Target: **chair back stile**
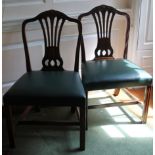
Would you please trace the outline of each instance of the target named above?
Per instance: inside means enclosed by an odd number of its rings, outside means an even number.
[[[123,54],[123,58],[127,59],[128,44],[130,28],[130,18],[128,14],[124,12],[119,11],[114,8],[109,6],[101,5],[102,6],[98,6],[89,11],[89,12],[81,14],[78,18],[81,21],[84,17],[92,15],[94,22],[96,26],[97,34],[97,46],[95,50],[95,58],[93,59],[108,58],[113,58],[113,49],[111,45],[111,30],[114,18],[116,14],[126,17],[127,24],[125,38],[125,45]],[[81,44],[82,58],[82,62],[84,62],[86,61],[84,44],[83,39],[83,35],[82,37]]]
[[[44,39],[45,52],[44,56],[42,60],[42,66],[43,66],[41,70],[44,71],[62,71],[64,70],[63,65],[63,60],[60,54],[60,47],[59,49],[60,42],[60,38],[63,26],[66,20],[67,21],[77,23],[78,27],[78,34],[79,32],[78,40],[76,48],[75,61],[74,67],[74,71],[78,72],[79,68],[79,54],[80,46],[82,31],[82,27],[80,22],[76,19],[71,18],[60,12],[55,10],[51,10],[44,12],[35,17],[24,21],[22,27],[22,34],[25,52],[26,64],[27,73],[28,72],[32,71],[28,48],[26,34],[25,30],[28,23],[36,21],[40,21],[39,22],[41,26]]]

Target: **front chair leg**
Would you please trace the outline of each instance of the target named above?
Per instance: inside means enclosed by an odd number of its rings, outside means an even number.
[[[145,89],[145,93],[144,102],[144,107],[142,117],[142,123],[146,123],[147,119],[148,111],[150,98],[151,90],[151,86],[147,86]]]
[[[86,113],[85,111],[86,119],[86,130],[88,130],[88,91],[85,91],[86,95]]]
[[[80,150],[85,150],[85,129],[86,119],[85,121],[86,113],[85,115],[86,110],[86,106],[84,105],[85,106],[80,106]]]
[[[8,133],[9,139],[9,144],[11,148],[14,148],[15,146],[15,141],[14,132],[13,123],[12,110],[11,106],[4,104],[5,108],[6,120]]]

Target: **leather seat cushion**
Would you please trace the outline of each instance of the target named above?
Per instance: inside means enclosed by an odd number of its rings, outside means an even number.
[[[22,104],[20,105],[27,104],[40,104],[47,105],[45,104],[58,105],[69,105],[80,104],[85,102],[85,94],[81,79],[80,78],[79,73],[70,71],[57,72],[47,71],[31,71],[33,72],[26,73],[15,83],[3,97],[4,103],[11,104]]]
[[[152,78],[150,74],[149,74],[140,67],[127,60],[123,59],[117,59],[115,60],[108,60],[86,61],[88,62],[82,64],[82,80],[84,85],[87,90],[94,90],[105,89],[120,88],[127,87],[138,86],[151,85],[152,81]]]

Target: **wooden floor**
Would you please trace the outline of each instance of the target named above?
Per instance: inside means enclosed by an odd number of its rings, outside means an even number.
[[[130,89],[128,90],[141,100],[143,100],[144,96],[144,92],[146,91],[142,88],[138,88],[140,89]],[[152,88],[150,99],[149,107],[153,109],[153,90]]]
[[[149,107],[147,120],[147,124],[153,129],[153,90],[152,88],[150,99]],[[141,100],[143,100],[144,94],[144,89],[140,88],[142,89],[130,89],[129,91],[132,93]]]

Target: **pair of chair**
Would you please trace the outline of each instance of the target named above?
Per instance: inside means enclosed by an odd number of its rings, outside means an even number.
[[[141,68],[127,60],[127,54],[130,23],[130,19],[128,14],[119,11],[112,7],[104,5],[100,6],[96,7],[87,13],[81,14],[77,20],[69,17],[58,11],[52,10],[44,12],[33,18],[24,21],[22,27],[22,32],[25,52],[27,73],[26,73],[18,80],[16,82],[3,97],[4,105],[6,112],[8,129],[10,146],[15,147],[14,133],[12,121],[12,113],[11,108],[13,104],[18,106],[23,105],[42,106],[46,105],[51,106],[71,106],[73,111],[76,107],[80,107],[79,122],[59,122],[60,124],[59,125],[80,125],[80,149],[85,150],[85,130],[87,127],[87,109],[92,108],[105,107],[105,105],[100,105],[88,106],[88,91],[94,90],[105,89],[118,88],[114,95],[118,94],[120,88],[139,86],[146,86],[146,90],[147,90],[142,121],[146,123],[149,102],[152,78],[150,75]],[[45,49],[45,54],[42,60],[43,68],[39,71],[32,71],[31,66],[28,49],[27,41],[25,33],[25,28],[28,23],[36,21],[37,20],[39,21],[43,32]],[[63,66],[63,60],[60,54],[59,48],[61,32],[65,21],[74,22],[78,28],[78,37],[75,58],[74,71],[66,71]],[[111,46],[111,32],[112,24],[115,14],[118,14],[126,17],[127,21],[127,29],[126,33],[124,54],[123,59],[115,59],[113,56],[113,50]],[[82,18],[89,15],[92,15],[96,25],[98,42],[96,47],[94,60],[86,61],[85,54],[84,42],[82,34],[82,26],[81,22]],[[79,62],[80,50],[81,48],[82,66],[82,83],[79,74]],[[38,122],[25,121],[24,123],[36,124]],[[58,122],[53,122],[57,126]]]

